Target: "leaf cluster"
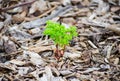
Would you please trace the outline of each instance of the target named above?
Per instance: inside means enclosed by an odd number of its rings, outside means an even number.
[[[44,30],[44,34],[47,35],[49,35],[52,40],[53,40],[55,44],[57,44],[62,47],[65,45],[68,45],[70,40],[72,40],[73,37],[77,36],[76,27],[75,26],[71,26],[68,28],[67,28],[63,25],[59,24],[61,23],[54,22],[49,20],[50,21],[47,21],[46,29]]]

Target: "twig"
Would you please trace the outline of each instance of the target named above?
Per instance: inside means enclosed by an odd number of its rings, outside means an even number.
[[[27,2],[20,4],[19,4],[12,6],[4,8],[0,8],[1,13],[2,12],[5,12],[6,11],[17,7],[29,5],[35,2],[37,0],[32,0],[34,1]]]
[[[18,51],[8,54],[4,55],[0,55],[0,57],[9,56],[15,55],[19,53],[19,54],[23,52],[21,49],[20,51]]]
[[[94,44],[93,43],[93,42],[89,40],[88,41],[88,42],[92,47],[96,49],[98,47]]]
[[[47,15],[47,14],[51,12],[58,7],[57,6],[56,4],[54,7],[42,14],[37,17],[31,18],[27,18],[26,16],[25,21],[28,21],[35,20]]]
[[[104,64],[108,64],[114,67],[120,68],[120,65],[118,65],[111,63],[105,63],[107,62],[97,60],[91,59],[91,61]]]
[[[94,26],[97,27],[95,26],[99,27],[104,28],[110,25],[109,23],[103,23],[99,21],[88,19],[84,19],[86,18],[82,19],[81,23],[84,24],[92,26]]]
[[[28,22],[23,23],[21,24],[24,28],[29,29],[42,26],[43,25],[47,22],[46,21],[54,18],[58,16],[64,15],[64,14],[73,9],[73,7],[68,5],[69,6],[63,7],[57,7],[58,9],[59,10],[55,10],[57,11],[51,14],[46,17],[45,17],[35,20]],[[35,23],[36,23],[36,24],[35,25]]]
[[[57,5],[54,6],[54,7],[42,14],[38,16],[40,18],[44,16],[45,16],[56,8],[57,8]]]

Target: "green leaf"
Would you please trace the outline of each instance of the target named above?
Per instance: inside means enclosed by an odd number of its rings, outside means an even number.
[[[55,44],[57,44],[62,47],[65,45],[68,45],[70,40],[72,40],[73,37],[77,36],[77,30],[76,32],[77,28],[75,26],[71,26],[68,28],[67,28],[63,25],[62,25],[59,23],[48,20],[46,23],[46,28],[43,33],[45,35],[49,35],[52,40],[53,40]]]

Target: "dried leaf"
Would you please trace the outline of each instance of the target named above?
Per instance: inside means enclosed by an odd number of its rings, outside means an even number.
[[[52,80],[47,80],[47,75],[46,74],[42,74],[44,75],[38,80],[41,81],[50,81]]]
[[[10,63],[21,66],[26,64],[27,63],[19,60],[14,59],[8,62],[10,62]]]
[[[119,58],[115,58],[114,64],[116,64],[116,66],[119,62]]]
[[[64,70],[59,72],[63,75],[67,75],[72,74],[72,72],[68,70]]]
[[[54,50],[50,47],[52,46],[32,46],[27,49],[36,53],[38,53],[49,50]]]
[[[35,11],[40,10],[38,11],[42,12],[48,9],[47,6],[46,2],[43,0],[39,0],[35,2],[34,2],[31,7],[29,13],[29,14],[33,14]]]
[[[40,71],[41,70],[37,69],[36,70],[30,73],[30,75],[34,76],[36,79],[36,80],[40,81],[38,80],[42,81],[44,79],[46,81],[47,78],[45,78],[45,79],[43,78],[47,76],[43,74],[46,72],[44,70]],[[42,74],[44,75],[40,78],[39,75]]]
[[[33,65],[39,66],[37,65],[42,65],[43,64],[44,66],[45,63],[41,57],[42,56],[40,56],[36,53],[28,51],[25,51],[23,52],[24,56],[29,56],[30,57],[30,61],[34,64]]]
[[[35,28],[33,29],[31,29],[30,32],[29,30],[30,34],[34,34],[32,35],[37,34],[43,31],[40,30],[40,28]]]
[[[46,66],[45,69],[46,74],[47,78],[47,81],[52,81],[52,80],[54,77],[52,73],[51,68],[50,66]]]
[[[28,73],[28,72],[30,68],[28,67],[18,67],[19,71],[18,69],[18,74],[22,76]]]
[[[80,58],[81,57],[81,53],[73,53],[65,52],[64,55],[65,58],[69,58],[73,60],[76,59]]]
[[[4,40],[4,46],[5,52],[9,54],[17,51],[15,43],[9,40],[7,40],[9,39],[5,37]]]
[[[68,17],[70,18],[63,18],[62,21],[64,23],[70,25],[70,26],[75,24],[76,23],[75,19],[71,17],[72,18]]]
[[[107,29],[116,33],[116,34],[120,35],[120,28],[116,25],[110,25],[112,26],[107,26],[106,29]]]
[[[92,68],[88,68],[88,69],[80,73],[89,73],[90,72],[99,70],[101,68],[97,68],[93,67]]]
[[[69,5],[71,2],[71,0],[60,0],[60,2],[64,5]]]
[[[4,23],[2,22],[0,22],[0,31],[1,29],[4,25]]]
[[[18,24],[17,26],[13,26],[13,27],[9,29],[10,35],[12,36],[17,40],[21,40],[31,38],[31,35],[24,31],[22,31],[18,29]]]

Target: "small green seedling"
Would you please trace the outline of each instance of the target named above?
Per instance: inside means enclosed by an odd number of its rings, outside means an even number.
[[[59,24],[61,23],[54,22],[49,20],[50,21],[47,21],[46,29],[45,29],[43,33],[46,35],[49,35],[50,37],[54,42],[56,46],[55,57],[58,59],[64,55],[64,51],[67,44],[68,45],[70,41],[70,39],[71,41],[73,37],[77,36],[76,27],[75,26],[71,26],[68,28],[67,28],[63,25]]]

